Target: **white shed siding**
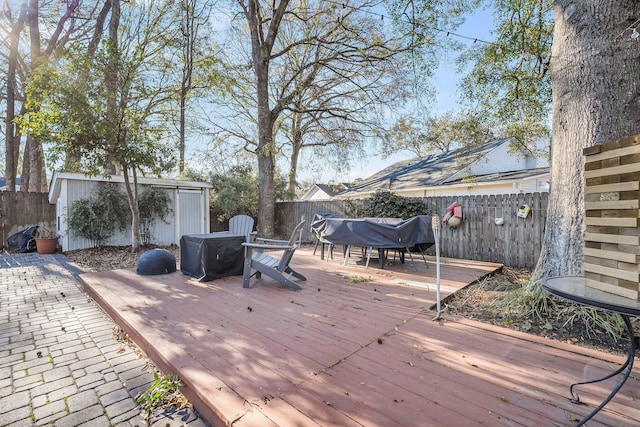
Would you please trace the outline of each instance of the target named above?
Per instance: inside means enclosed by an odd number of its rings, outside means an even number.
[[[179,236],[190,234],[197,234],[205,232],[202,228],[203,218],[203,213],[200,200],[201,192],[192,190],[184,190],[180,189],[178,192],[179,213]]]
[[[97,187],[97,182],[91,181],[65,180],[63,186],[66,191],[62,194],[61,192],[61,199],[63,200],[65,212],[64,211],[65,236],[65,240],[63,243],[63,250],[71,250],[82,249],[93,246],[92,242],[88,239],[77,235],[68,228],[68,215],[71,210],[74,201],[78,200],[78,199],[90,197],[92,192]],[[105,244],[112,245],[110,242]]]
[[[166,246],[176,243],[174,224],[175,219],[177,215],[175,203],[175,190],[171,189],[160,189],[167,193],[170,200],[170,207],[171,211],[164,221],[163,221],[156,217],[151,226],[151,232],[152,238],[151,240],[154,244]]]
[[[210,185],[204,183],[184,182],[184,181],[141,178],[139,186],[140,193],[151,186],[162,189],[170,194],[172,213],[166,218],[166,222],[156,218],[152,226],[151,232],[152,236],[151,243],[159,245],[179,244],[181,234],[197,234],[209,232],[209,200],[208,193]],[[87,239],[75,235],[68,229],[67,216],[74,202],[79,199],[90,197],[92,192],[99,184],[112,182],[122,187],[124,192],[124,185],[122,177],[114,176],[111,181],[98,178],[91,178],[85,177],[81,174],[54,173],[49,197],[50,203],[57,203],[58,225],[61,236],[60,242],[64,251],[88,248],[93,246],[92,242]],[[131,224],[122,232],[117,228],[115,234],[103,245],[114,246],[127,246],[132,244]]]

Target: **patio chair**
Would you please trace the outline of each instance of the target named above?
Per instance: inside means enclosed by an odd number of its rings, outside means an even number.
[[[303,226],[306,221],[301,221],[294,229],[288,241],[258,238],[255,243],[248,242],[243,244],[245,247],[245,256],[243,276],[243,288],[249,288],[249,279],[254,275],[258,278],[263,274],[294,290],[301,290],[300,286],[291,280],[292,276],[304,281],[306,277],[292,269],[289,264],[295,251],[299,245],[299,241]],[[266,253],[267,250],[272,251],[278,251],[282,253],[279,258]],[[250,274],[252,269],[255,270],[254,274]]]
[[[237,215],[229,219],[229,234],[244,235],[246,236],[246,242],[252,242],[253,238],[253,234],[254,220],[252,217],[245,215]]]

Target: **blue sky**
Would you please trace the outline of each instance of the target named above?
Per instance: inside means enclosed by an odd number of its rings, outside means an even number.
[[[444,62],[436,72],[434,78],[435,85],[438,91],[433,109],[434,114],[442,113],[448,110],[456,110],[460,108],[458,101],[457,85],[461,77],[457,72],[454,55]],[[327,177],[328,180],[348,182],[358,178],[365,178],[398,161],[413,157],[410,153],[400,153],[384,160],[379,157],[370,157],[358,163],[354,164],[350,172],[341,176],[333,177]],[[466,18],[466,23],[454,32],[467,37],[481,39],[487,41],[492,41],[496,38],[490,33],[494,28],[493,19],[489,11],[480,11]],[[457,39],[465,44],[472,45],[474,40]]]

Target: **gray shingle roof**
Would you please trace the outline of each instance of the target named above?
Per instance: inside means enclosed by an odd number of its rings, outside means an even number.
[[[484,156],[494,149],[508,142],[508,138],[490,142],[481,146],[467,147],[442,153],[430,155],[425,158],[415,158],[398,162],[391,165],[361,182],[349,188],[344,194],[366,192],[374,192],[380,190],[396,190],[404,188],[429,187],[445,184],[458,172]]]

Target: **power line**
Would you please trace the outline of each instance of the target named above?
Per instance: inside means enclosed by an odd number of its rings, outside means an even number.
[[[416,27],[420,27],[431,31],[435,31],[444,34],[448,37],[451,36],[471,41],[474,43],[482,43],[488,45],[494,45],[501,47],[499,43],[489,41],[476,37],[465,35],[452,30],[446,30],[435,27],[431,27],[419,22],[415,22],[411,20],[407,20],[399,19],[399,21]],[[344,9],[348,7],[355,10],[378,17],[383,23],[384,21],[385,15],[374,11],[363,9],[358,9],[344,2],[340,2],[333,0],[324,0],[328,3],[335,5]]]

